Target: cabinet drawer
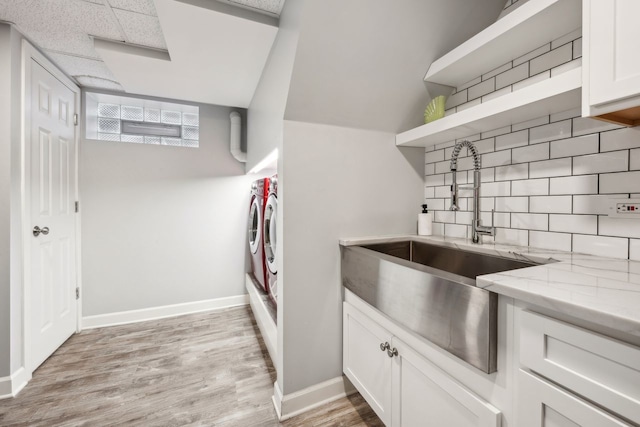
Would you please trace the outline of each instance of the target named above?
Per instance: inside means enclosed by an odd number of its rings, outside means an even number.
[[[516,427],[566,427],[587,426],[610,427],[631,426],[565,391],[532,375],[520,370],[518,374],[519,393],[518,398]]]
[[[640,349],[608,337],[540,315],[524,311],[521,318],[520,357],[521,365],[555,382],[625,418],[640,424]]]

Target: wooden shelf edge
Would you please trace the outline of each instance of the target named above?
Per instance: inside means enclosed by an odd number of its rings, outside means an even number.
[[[519,90],[443,118],[396,135],[396,146],[425,147],[521,122],[538,117],[579,107],[581,96],[582,67],[579,67]]]
[[[453,87],[457,87],[508,62],[581,27],[581,0],[538,0],[528,2],[496,22],[432,63],[424,78],[425,81]]]

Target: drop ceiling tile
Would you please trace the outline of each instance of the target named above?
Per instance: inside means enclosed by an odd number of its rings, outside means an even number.
[[[226,0],[249,8],[255,9],[277,15],[279,16],[281,12],[285,0]]]
[[[114,8],[119,9],[130,11],[153,16],[157,16],[156,10],[153,4],[152,0],[108,0],[110,5]]]
[[[109,80],[116,81],[115,77],[107,67],[103,61],[99,60],[84,58],[68,55],[58,53],[46,52],[53,62],[65,71],[69,75],[74,77],[81,75],[91,76]]]
[[[166,45],[159,21],[157,17],[142,14],[118,9],[113,10],[122,27],[130,43],[161,49],[166,49]]]
[[[76,81],[83,87],[96,88],[124,92],[124,88],[117,82],[98,78],[90,76],[75,76]]]

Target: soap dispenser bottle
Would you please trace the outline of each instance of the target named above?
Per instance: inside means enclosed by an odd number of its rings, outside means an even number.
[[[433,220],[432,213],[428,212],[428,208],[427,204],[422,204],[422,213],[419,214],[418,219],[418,235],[424,236],[428,236],[432,235],[432,226]]]

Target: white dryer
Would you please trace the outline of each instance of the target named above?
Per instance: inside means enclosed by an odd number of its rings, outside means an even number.
[[[278,293],[277,284],[277,235],[276,231],[277,205],[277,175],[274,175],[269,181],[269,192],[264,211],[263,237],[266,267],[267,273],[267,284],[269,296],[277,306],[277,297]]]

